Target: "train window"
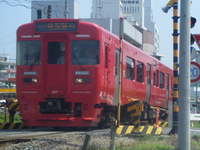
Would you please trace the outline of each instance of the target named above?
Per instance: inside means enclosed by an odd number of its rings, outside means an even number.
[[[144,82],[144,64],[140,62],[137,62],[137,81],[140,82]]]
[[[160,82],[159,86],[160,88],[164,88],[165,86],[165,74],[162,72],[160,72]]]
[[[159,84],[159,70],[156,70],[156,85],[158,88]]]
[[[156,72],[154,72],[153,75],[153,84],[155,87],[157,82],[156,77]]]
[[[134,80],[135,76],[134,77],[135,71],[134,72],[135,65],[135,61],[131,58],[127,57],[126,60],[126,78],[130,80]]]
[[[166,84],[166,89],[170,89],[170,81],[169,74],[165,74],[167,75],[166,78],[167,83]]]
[[[64,64],[65,60],[65,43],[63,42],[48,42],[48,64]]]
[[[105,47],[105,68],[108,68],[108,51],[109,49],[106,45]]]
[[[159,85],[159,70],[156,70],[153,74],[153,85],[158,87]]]
[[[119,49],[116,49],[115,54],[115,73],[116,77],[119,77],[120,71],[120,54],[121,56],[120,51]]]
[[[99,42],[96,40],[74,40],[72,43],[72,64],[77,65],[94,65],[99,64]]]
[[[41,46],[41,42],[38,40],[33,40],[29,41],[18,41],[17,44],[17,65],[36,65],[40,64],[40,56]]]

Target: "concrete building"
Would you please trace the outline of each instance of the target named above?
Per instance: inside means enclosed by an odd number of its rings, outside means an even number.
[[[137,25],[143,28],[144,28],[144,0],[121,0],[123,11],[123,16],[127,18],[128,21],[132,24]]]
[[[153,55],[155,50],[154,39],[154,33],[150,31],[146,30],[143,30],[143,50],[149,54],[149,55]]]
[[[132,24],[136,24],[140,26],[144,27],[144,0],[93,0],[92,5],[91,19],[92,18],[108,18],[117,19],[120,17],[124,17]]]
[[[153,17],[151,5],[151,0],[145,0],[144,3],[144,11],[145,9],[144,14],[144,23],[145,29],[146,27],[149,31],[154,32],[155,28],[155,24],[153,20]]]
[[[159,31],[156,24],[154,24],[154,33],[153,31],[154,35],[154,47],[155,45],[154,55],[157,55],[159,51],[160,47],[160,40]]]
[[[52,18],[79,18],[79,6],[77,0],[32,0],[31,7],[32,7],[31,14],[31,19],[32,21],[37,19]]]
[[[3,81],[15,81],[16,69],[16,65],[15,63],[10,61],[8,56],[0,55],[0,82]]]
[[[128,22],[132,25],[137,28],[138,26],[138,30],[143,33],[143,42],[142,49],[151,55],[155,55],[158,53],[159,49],[159,36],[158,31],[156,25],[153,20],[152,10],[151,5],[151,0],[93,0],[91,18],[104,18],[119,19],[119,17],[123,17],[127,19]]]
[[[93,0],[92,3],[92,7],[91,18],[105,18],[120,19],[118,18],[122,17],[122,7],[121,0]]]
[[[156,55],[158,53],[159,49],[159,45],[160,41],[158,28],[157,27],[154,21],[153,22],[153,17],[151,3],[152,5],[151,0],[144,0],[144,11],[145,9],[144,14],[144,27],[149,31],[153,33],[154,33],[154,49],[155,49],[153,53],[155,53],[152,55]]]

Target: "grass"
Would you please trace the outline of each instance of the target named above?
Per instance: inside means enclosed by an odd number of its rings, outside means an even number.
[[[127,147],[123,148],[124,147],[119,147],[119,150],[175,150],[175,144],[174,146],[175,138],[176,137],[172,137],[171,140],[169,137],[155,136],[142,136],[138,137],[132,137],[137,141],[131,146]]]
[[[137,136],[135,137],[131,137],[134,141],[131,145],[127,146],[121,145],[120,144],[116,142],[117,143],[116,150],[179,150],[175,147],[177,147],[177,138],[174,136],[143,136],[137,137]],[[200,136],[193,136],[191,142],[192,140],[191,146],[191,150],[200,150]],[[109,150],[108,148],[104,148],[96,145],[91,145],[89,148],[89,150]]]
[[[116,150],[176,150],[176,137],[174,136],[164,136],[166,137],[160,136],[131,136],[130,139],[131,139],[135,142],[131,142],[127,145],[126,145],[123,143],[119,143],[118,139],[117,141],[116,139]],[[104,148],[93,144],[89,147],[89,150],[109,150],[108,148]]]
[[[193,124],[192,128],[200,128],[200,121],[192,121],[191,124]]]
[[[15,116],[14,123],[20,123],[21,121],[21,117],[18,112],[17,114],[16,112]],[[0,123],[4,123],[5,121],[5,116],[4,112],[0,112]],[[8,113],[6,116],[6,122],[8,122]]]
[[[193,135],[191,144],[192,146],[192,150],[200,150],[200,136],[194,136]]]
[[[4,112],[0,112],[0,123],[6,122],[5,121],[5,116]]]
[[[174,150],[176,149],[172,146],[166,145],[154,144],[148,143],[150,144],[138,144],[134,146],[128,147],[123,148],[125,147],[117,147],[117,150]]]

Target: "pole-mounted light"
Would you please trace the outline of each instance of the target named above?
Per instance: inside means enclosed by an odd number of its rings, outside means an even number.
[[[170,0],[166,5],[166,6],[162,8],[162,9],[164,13],[168,13],[169,9],[172,8],[174,4],[174,0]]]

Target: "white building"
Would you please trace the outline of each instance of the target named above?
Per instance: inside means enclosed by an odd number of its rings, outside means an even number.
[[[159,31],[156,24],[154,24],[154,33],[153,31],[154,35],[154,44],[155,48],[154,55],[157,55],[159,51],[160,47],[160,42]]]
[[[15,81],[16,69],[16,65],[15,63],[10,61],[8,56],[2,55],[1,53],[0,58],[0,82],[3,81]]]
[[[158,28],[157,27],[154,21],[153,22],[153,17],[151,5],[151,0],[145,0],[144,3],[144,25],[147,30],[153,33],[154,33],[154,49],[155,47],[154,54],[152,55],[156,55],[158,53],[159,49],[159,45],[160,41]]]
[[[91,17],[94,18],[104,18],[119,19],[119,17],[125,17],[129,23],[130,23],[135,26],[138,26],[139,30],[143,33],[143,45],[142,47],[144,51],[151,55],[155,55],[158,53],[159,47],[159,37],[157,28],[153,19],[151,4],[151,0],[93,0]]]
[[[144,26],[144,0],[121,0],[123,8],[123,16],[127,18],[127,20],[133,24],[135,24],[143,28]]]
[[[149,31],[154,32],[155,28],[155,24],[153,20],[153,17],[151,5],[151,0],[145,0],[144,3],[144,10],[145,8],[144,15],[144,25]]]
[[[92,7],[91,18],[108,18],[117,19],[121,17],[125,17],[130,23],[139,25],[140,26],[144,27],[144,0],[93,0]]]
[[[32,7],[31,14],[31,19],[32,21],[37,19],[52,18],[79,18],[79,6],[77,0],[32,0],[31,7]]]
[[[122,9],[121,0],[93,0],[92,3],[92,7],[91,18],[108,18],[117,19],[121,17],[122,15]]]

